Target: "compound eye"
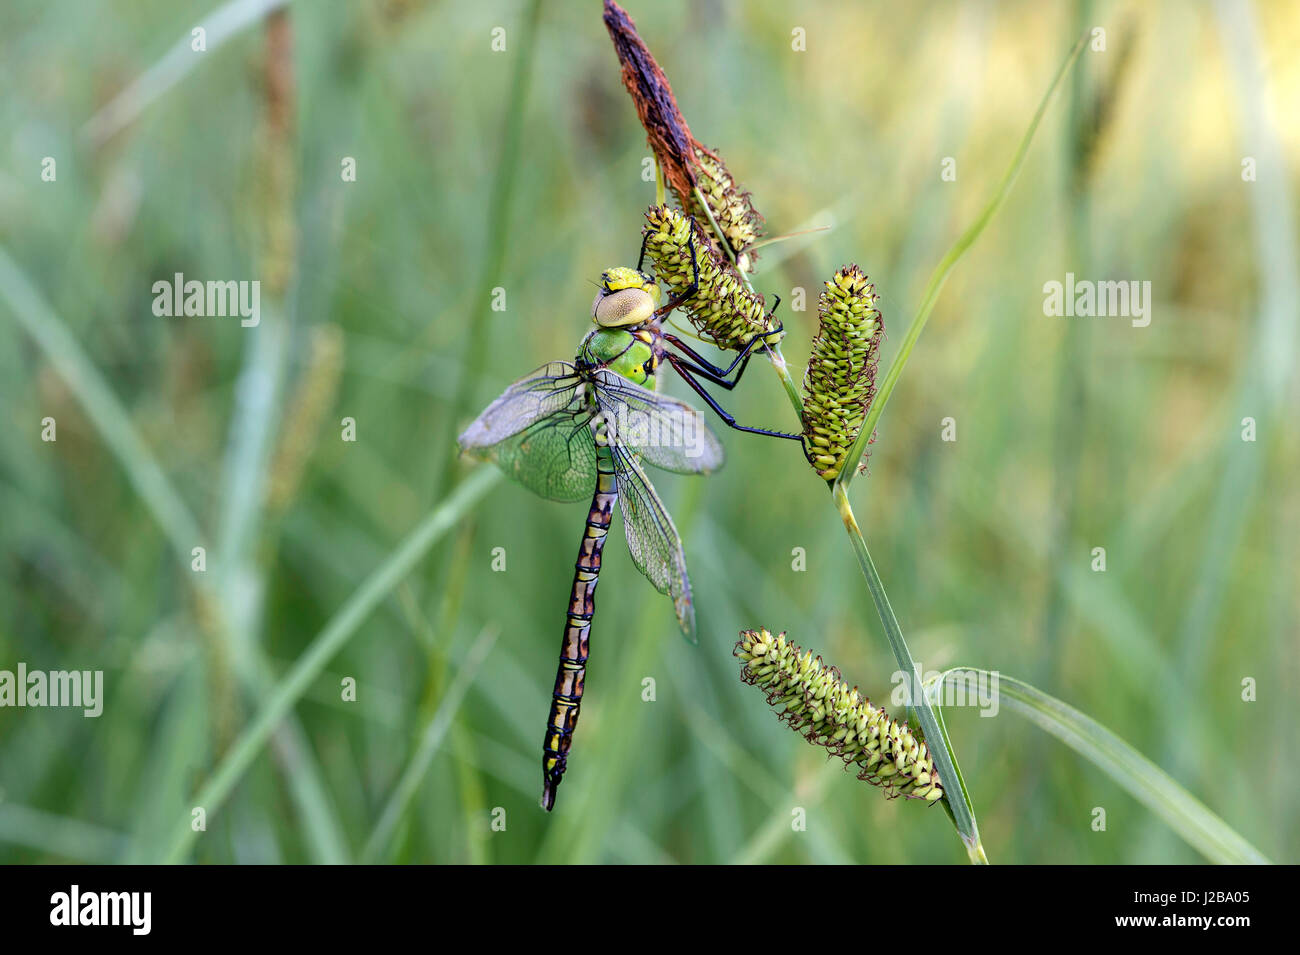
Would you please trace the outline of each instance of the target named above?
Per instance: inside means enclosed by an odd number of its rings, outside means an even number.
[[[654,302],[649,293],[642,289],[629,288],[599,296],[594,303],[593,315],[596,322],[602,326],[615,327],[640,324],[650,319],[654,312]]]

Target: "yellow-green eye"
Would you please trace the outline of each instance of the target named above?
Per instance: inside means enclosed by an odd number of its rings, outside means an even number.
[[[597,296],[593,304],[593,318],[597,324],[607,327],[617,327],[641,324],[649,320],[655,311],[655,299],[646,289],[639,287],[628,287],[615,291],[603,292]]]

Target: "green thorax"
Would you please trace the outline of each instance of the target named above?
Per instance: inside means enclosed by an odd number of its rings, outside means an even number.
[[[605,368],[637,384],[647,387],[653,387],[654,374],[659,362],[655,331],[644,327],[635,329],[598,327],[590,331],[580,344],[577,356],[578,363]]]

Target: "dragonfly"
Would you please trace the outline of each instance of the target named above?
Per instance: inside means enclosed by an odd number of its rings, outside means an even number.
[[[573,361],[551,361],[510,385],[458,438],[462,452],[493,462],[510,478],[544,498],[568,502],[591,499],[576,559],[557,672],[543,742],[543,809],[551,811],[566,768],[581,706],[603,550],[617,501],[630,554],[637,568],[659,592],[672,597],[677,623],[690,641],[694,642],[694,608],[681,537],[642,465],[683,474],[707,474],[723,465],[723,446],[695,408],[656,391],[658,370],[668,363],[732,429],[800,441],[800,436],[740,425],[711,395],[700,379],[730,390],[738,383],[754,351],[781,327],[751,340],[726,369],[709,362],[663,326],[664,318],[698,292],[698,259],[692,243],[693,283],[661,307],[659,283],[643,269],[645,242],[637,268],[617,267],[603,271],[590,316],[594,325],[582,340]]]

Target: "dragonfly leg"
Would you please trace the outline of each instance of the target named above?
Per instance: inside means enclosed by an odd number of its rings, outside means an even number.
[[[664,335],[664,339],[688,357],[693,365],[702,373],[707,372],[710,381],[729,390],[738,384],[756,347],[761,344],[766,348],[766,341],[769,337],[780,333],[784,330],[778,325],[775,329],[752,338],[725,369],[709,361],[681,340],[678,336],[668,333]],[[733,379],[725,380],[734,370],[736,375]]]
[[[707,370],[694,365],[679,356],[668,354],[667,358],[681,377],[729,427],[740,431],[793,440],[802,442],[803,438],[799,435],[740,425],[730,413],[723,409],[702,384],[696,379],[695,374],[720,385]]]
[[[638,259],[637,271],[639,272],[643,271],[643,266],[648,240],[650,236],[650,232],[644,232]]]

